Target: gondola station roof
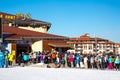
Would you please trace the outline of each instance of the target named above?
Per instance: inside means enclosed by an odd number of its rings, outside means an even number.
[[[8,35],[6,34],[10,35],[4,39],[7,40],[21,40],[25,38],[34,38],[37,39],[35,38],[40,39],[69,39],[66,37],[57,35],[46,33],[39,32],[27,30],[14,27],[10,26],[12,27],[7,26],[3,26],[3,34],[6,35],[4,34]]]

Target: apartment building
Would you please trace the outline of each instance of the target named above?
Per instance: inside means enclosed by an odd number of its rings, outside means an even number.
[[[74,47],[74,51],[77,53],[88,54],[103,53],[108,53],[112,52],[115,53],[116,51],[116,43],[108,40],[106,39],[95,37],[90,37],[89,34],[85,34],[81,36],[76,38],[70,38],[68,42],[66,43],[68,43]]]

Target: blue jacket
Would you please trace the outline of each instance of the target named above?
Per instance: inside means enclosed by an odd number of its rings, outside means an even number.
[[[80,60],[80,55],[77,54],[76,56],[76,60]]]
[[[77,54],[75,58],[77,59],[75,61],[77,65],[78,64],[80,63],[80,55]]]
[[[111,56],[108,60],[109,63],[112,63],[112,58]]]
[[[28,61],[29,60],[29,56],[25,54],[23,57],[24,62],[25,61]]]
[[[117,58],[116,58],[114,63],[117,64],[119,64],[120,62],[120,60]]]
[[[4,55],[1,51],[0,53],[0,60],[3,60],[4,59]]]

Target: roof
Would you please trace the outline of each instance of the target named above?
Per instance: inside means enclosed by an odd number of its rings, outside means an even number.
[[[38,22],[42,24],[51,24],[51,23],[44,21],[32,19],[32,21],[37,23]]]
[[[43,25],[47,26],[47,30],[51,27],[51,23],[44,21],[39,20],[31,19],[31,23],[33,23],[31,25],[35,27],[42,25]]]
[[[17,39],[28,38],[33,38],[46,39],[69,39],[66,37],[57,35],[45,33],[33,31],[22,29],[14,27],[4,26],[3,27],[3,34],[7,34],[5,33],[9,34],[13,34],[5,39],[10,40]]]
[[[2,12],[0,12],[0,14],[6,15],[15,16],[15,15]]]
[[[44,21],[32,19],[24,19],[26,20],[22,19],[16,19],[18,18],[14,19],[10,19],[6,18],[8,19],[4,18],[7,16],[5,15],[10,16],[15,16],[16,18],[16,15],[6,13],[2,12],[0,12],[0,15],[1,13],[3,17],[2,17],[4,21],[8,22],[12,22],[20,25],[27,25],[36,27],[41,26],[39,25],[46,26],[47,27],[47,31],[51,26],[51,23]]]
[[[44,21],[31,19],[27,19],[25,20],[12,20],[17,24],[23,24],[24,25],[25,24],[33,26],[37,27],[35,26],[40,25],[38,26],[42,25],[47,25],[47,27],[50,27],[51,25],[52,24]]]
[[[96,41],[94,40],[101,41],[105,41],[103,42],[99,42],[102,44],[106,43],[109,44],[115,44],[115,42],[110,41],[106,39],[95,37],[94,38],[89,36],[88,34],[85,34],[79,37],[73,38],[68,39],[70,40],[70,41],[66,43],[75,44],[91,44],[96,42],[89,42],[92,41]]]
[[[88,41],[86,40],[93,41],[97,40],[102,41],[107,41],[107,39],[106,39],[95,37],[94,38],[89,36],[88,34],[85,34],[81,36],[76,38],[70,38],[70,40],[77,41]]]

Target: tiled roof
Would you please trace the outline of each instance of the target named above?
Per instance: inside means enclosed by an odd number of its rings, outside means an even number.
[[[91,41],[97,40],[102,41],[107,41],[107,39],[97,38],[99,37],[93,38],[88,35],[89,34],[85,34],[77,38],[70,38],[70,40],[77,41],[88,41],[86,40]]]
[[[9,39],[14,39],[18,38],[16,39],[20,38],[18,39],[25,38],[39,38],[44,39],[42,38],[48,39],[52,39],[50,38],[57,39],[67,39],[67,37],[57,35],[45,33],[33,31],[22,29],[14,27],[4,26],[3,27],[3,33],[15,34],[13,36],[6,38]]]
[[[101,44],[105,44],[103,43],[107,44],[105,43],[110,44],[115,44],[115,42],[110,41],[106,39],[95,37],[93,38],[88,35],[89,34],[85,34],[81,36],[76,38],[71,38],[69,39],[70,41],[66,43],[75,44],[92,44],[94,42],[89,42],[90,41],[96,41],[94,40],[101,41],[105,41]],[[85,43],[85,41],[86,41],[86,42]],[[100,41],[100,43],[101,43],[101,42]],[[87,42],[87,41],[88,41],[88,42]]]

